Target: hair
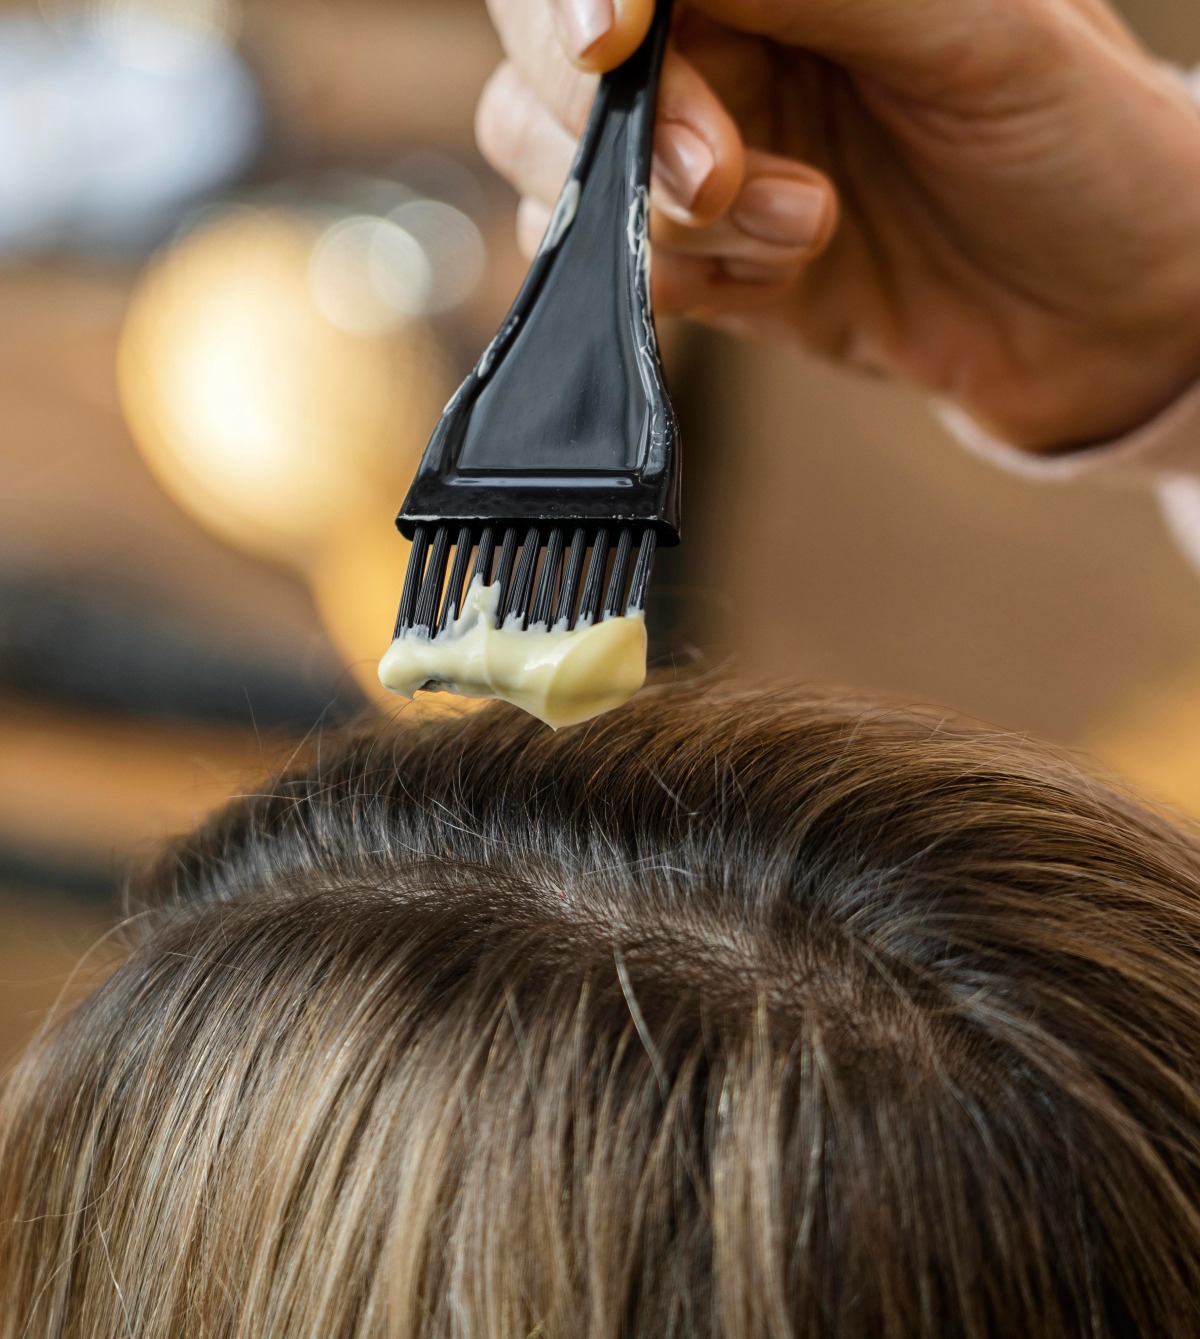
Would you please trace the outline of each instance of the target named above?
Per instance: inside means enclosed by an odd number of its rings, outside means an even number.
[[[1039,747],[930,716],[808,691],[662,687],[590,726],[555,734],[509,708],[421,715],[333,739],[170,849],[134,888],[127,955],[102,986],[35,1043],[10,1081],[0,1120],[0,1337],[187,1339],[668,1339],[672,1336],[829,1339],[1200,1336],[1200,848],[1194,835]]]

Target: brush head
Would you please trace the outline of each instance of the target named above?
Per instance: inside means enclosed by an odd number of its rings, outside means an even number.
[[[388,690],[412,699],[420,690],[445,690],[469,698],[499,698],[533,714],[553,728],[578,724],[626,703],[642,686],[646,678],[647,632],[641,610],[656,542],[655,531],[624,528],[614,538],[608,529],[564,531],[562,527],[505,527],[500,542],[488,526],[477,536],[465,525],[456,533],[446,526],[417,535],[396,635],[379,665],[379,679]]]
[[[498,587],[495,617],[496,627],[576,630],[610,618],[642,613],[658,539],[653,526],[620,526],[498,525],[417,525],[393,638],[418,632],[434,637],[458,619],[466,589],[475,582]]]

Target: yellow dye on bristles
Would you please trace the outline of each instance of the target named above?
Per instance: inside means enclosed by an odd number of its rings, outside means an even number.
[[[426,628],[414,628],[395,640],[380,662],[379,677],[386,689],[410,698],[421,689],[450,691],[469,698],[496,698],[512,703],[556,729],[585,721],[624,704],[643,686],[646,675],[647,637],[643,614],[631,614],[572,629],[563,625],[522,628],[514,618],[496,627],[499,585],[485,585],[478,576],[470,586],[458,618],[434,637]]]

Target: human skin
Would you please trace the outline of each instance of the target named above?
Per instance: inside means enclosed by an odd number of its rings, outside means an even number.
[[[1052,452],[1110,439],[1144,424],[1200,376],[1200,115],[1179,81],[1150,57],[1102,0],[679,0],[660,100],[653,189],[654,290],[659,312],[685,313],[744,336],[782,338],[846,365],[907,380],[963,409],[994,434],[1029,451]],[[488,0],[508,58],[485,88],[476,120],[481,149],[523,196],[517,219],[522,245],[535,250],[585,118],[596,76],[635,50],[650,22],[654,0]]]

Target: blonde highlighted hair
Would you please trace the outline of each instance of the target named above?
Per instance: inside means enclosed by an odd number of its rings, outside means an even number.
[[[555,735],[509,709],[399,723],[338,738],[171,849],[135,888],[127,957],[96,992],[33,1047],[11,1079],[0,1112],[0,1335],[5,1339],[555,1339],[951,1339],[1116,1339],[1200,1336],[1200,850],[1193,835],[1039,749],[927,717],[813,692],[727,688],[655,690],[592,726]]]

